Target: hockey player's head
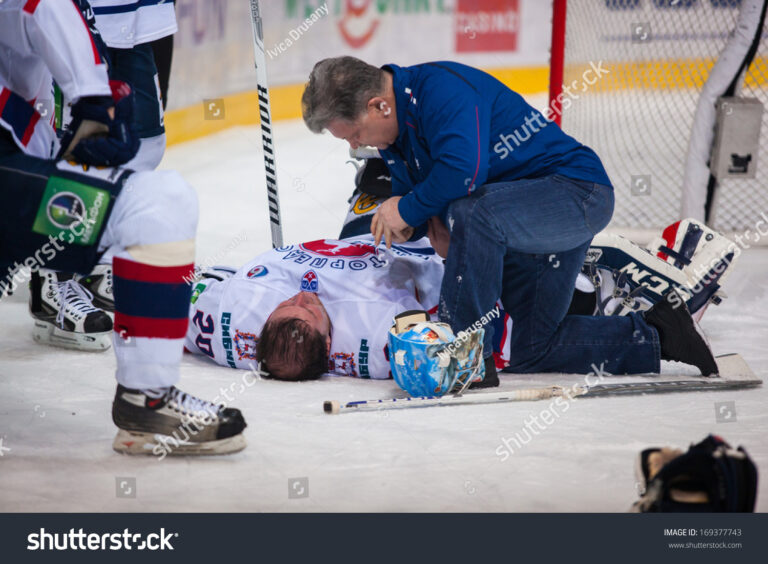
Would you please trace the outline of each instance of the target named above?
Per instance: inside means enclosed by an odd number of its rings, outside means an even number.
[[[331,326],[330,319],[317,295],[311,292],[300,292],[277,306],[267,320],[260,336],[257,353],[257,359],[261,364],[261,368],[270,374],[273,378],[283,380],[305,380],[318,378],[327,371],[331,340]]]
[[[353,149],[365,145],[384,149],[396,140],[398,132],[394,93],[391,84],[391,77],[388,72],[350,56],[323,59],[314,66],[302,97],[302,111],[304,120],[309,129],[315,133],[321,133],[325,128],[337,138],[346,140]]]

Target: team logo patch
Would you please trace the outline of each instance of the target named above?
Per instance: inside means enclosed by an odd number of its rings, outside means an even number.
[[[50,222],[60,229],[66,229],[76,222],[82,221],[85,213],[85,205],[82,199],[72,192],[62,192],[55,195],[47,204],[47,215]]]
[[[86,246],[94,244],[98,239],[110,202],[110,195],[109,191],[66,178],[51,176],[48,180],[31,230],[38,234],[58,237],[67,243]]]
[[[268,274],[268,270],[265,266],[261,265],[257,265],[250,269],[247,273],[247,278],[255,278],[264,276]]]
[[[338,375],[357,377],[356,364],[354,357],[354,353],[350,353],[332,352],[329,357],[329,361],[328,372]]]
[[[300,289],[300,290],[306,292],[312,292],[317,293],[318,289],[318,276],[313,270],[309,270],[303,274]]]
[[[235,331],[234,342],[239,361],[240,360],[256,360],[257,345],[259,341],[258,337],[254,333],[242,332],[236,329]]]
[[[206,283],[198,283],[194,288],[190,300],[192,304],[195,304],[201,293],[206,289],[207,285]]]
[[[352,209],[353,213],[357,215],[363,215],[370,212],[378,207],[379,199],[377,196],[362,193],[356,201]]]
[[[307,252],[328,257],[364,257],[376,254],[376,248],[372,245],[358,242],[354,243],[350,242],[328,239],[323,239],[301,244],[300,247]]]

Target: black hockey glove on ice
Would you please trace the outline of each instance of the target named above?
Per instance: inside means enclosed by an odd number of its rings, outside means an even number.
[[[687,452],[670,448],[652,448],[641,451],[637,465],[639,483],[645,487],[645,493],[632,507],[632,512],[753,512],[756,499],[758,478],[756,465],[743,448],[734,449],[720,437],[710,435],[701,442],[691,446]]]

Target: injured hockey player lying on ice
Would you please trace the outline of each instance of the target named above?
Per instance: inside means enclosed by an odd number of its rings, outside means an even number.
[[[185,346],[189,352],[210,357],[216,363],[234,368],[259,370],[278,380],[302,380],[316,378],[324,374],[381,379],[390,377],[386,338],[394,316],[408,310],[426,310],[436,320],[444,264],[426,238],[407,243],[375,247],[371,236],[361,235],[341,240],[327,239],[286,246],[265,252],[238,269],[216,268],[208,270],[194,283]],[[569,315],[624,315],[649,309],[668,290],[674,287],[683,298],[695,319],[700,318],[708,304],[721,302],[720,286],[740,251],[727,239],[690,219],[671,225],[649,250],[616,235],[599,234],[593,241],[583,269],[576,282]],[[494,334],[494,356],[497,369],[510,371],[510,336],[515,326],[499,304],[478,322]]]

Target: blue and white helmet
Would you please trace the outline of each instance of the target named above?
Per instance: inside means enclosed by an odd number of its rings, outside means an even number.
[[[484,333],[483,328],[470,333],[461,332],[457,338],[447,324],[428,321],[423,321],[407,327],[404,331],[397,333],[395,324],[390,330],[388,336],[390,368],[394,379],[401,388],[413,396],[441,396],[451,391],[462,390],[472,382],[482,380],[485,374],[482,345]]]

